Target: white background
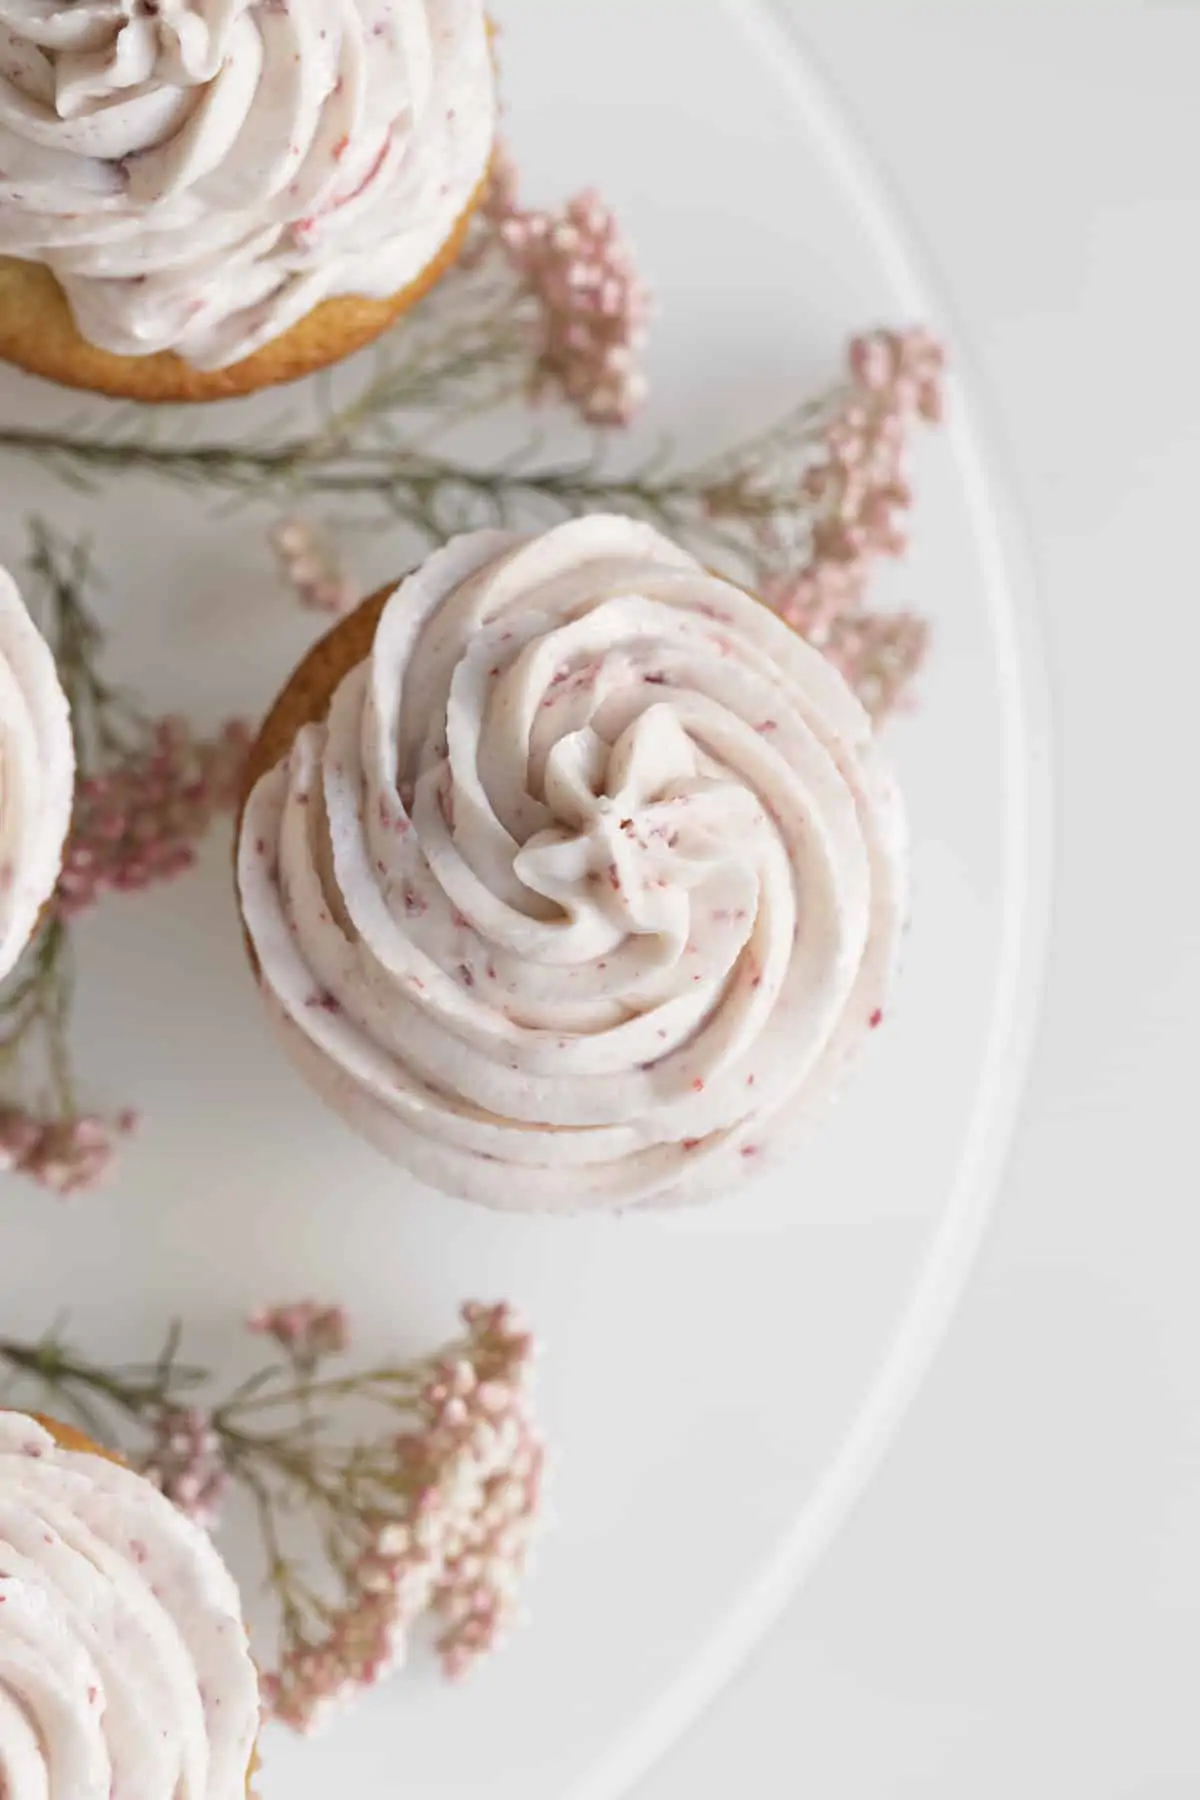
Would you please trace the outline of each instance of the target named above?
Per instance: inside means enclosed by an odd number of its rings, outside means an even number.
[[[1200,1793],[1200,1165],[1200,880],[1197,718],[1200,677],[1200,5],[1179,0],[805,0],[806,29],[931,246],[993,399],[1041,563],[1059,738],[1058,908],[1044,1026],[1005,1193],[956,1325],[884,1471],[772,1638],[694,1732],[638,1790],[639,1800],[810,1795],[815,1800],[1194,1800]]]

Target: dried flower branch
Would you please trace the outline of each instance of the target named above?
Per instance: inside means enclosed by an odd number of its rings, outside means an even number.
[[[533,400],[557,393],[568,400],[584,422],[595,427],[627,426],[645,399],[647,387],[636,360],[646,341],[649,300],[613,212],[593,189],[569,200],[562,214],[520,207],[516,167],[502,151],[493,170],[492,185],[484,213],[526,296],[536,302],[535,359],[527,386]]]
[[[53,1335],[33,1344],[0,1339],[0,1359],[15,1380],[39,1382],[48,1409],[66,1413],[102,1442],[114,1444],[188,1514],[210,1524],[231,1487],[240,1487],[255,1507],[278,1625],[278,1665],[263,1684],[270,1714],[301,1732],[313,1729],[335,1705],[372,1686],[403,1660],[412,1630],[427,1615],[436,1627],[436,1648],[446,1675],[456,1676],[499,1645],[516,1615],[518,1590],[538,1520],[544,1453],[530,1404],[534,1340],[509,1307],[468,1304],[462,1308],[463,1336],[435,1355],[411,1363],[331,1375],[327,1364],[347,1350],[348,1328],[343,1309],[303,1302],[260,1310],[247,1322],[251,1331],[274,1342],[283,1357],[211,1404],[199,1404],[198,1393],[212,1383],[206,1371],[180,1362],[177,1329],[152,1365],[109,1369],[93,1364]],[[312,1568],[314,1537],[321,1567]]]
[[[36,520],[30,524],[30,600],[53,652],[70,708],[77,766],[75,809],[57,890],[34,941],[0,991],[0,1065],[8,1092],[0,1094],[0,1163],[63,1196],[93,1186],[107,1172],[119,1142],[137,1122],[129,1110],[109,1119],[79,1109],[67,1039],[72,986],[71,923],[106,891],[130,892],[167,879],[192,866],[196,845],[217,814],[233,806],[249,735],[243,725],[231,721],[211,740],[197,737],[182,719],[150,717],[100,673],[105,639],[85,600],[93,575],[86,548],[61,542]]]
[[[866,605],[867,582],[877,559],[899,555],[905,547],[904,520],[912,501],[907,464],[912,427],[941,418],[943,352],[926,330],[874,330],[851,341],[845,379],[726,454],[676,469],[662,455],[632,472],[615,471],[602,447],[577,464],[538,462],[532,449],[490,466],[472,466],[403,439],[399,423],[413,396],[408,378],[385,365],[316,435],[200,447],[119,437],[105,440],[0,428],[0,446],[26,449],[74,477],[132,468],[179,484],[212,488],[240,496],[287,493],[319,500],[369,503],[431,544],[486,523],[521,528],[599,509],[626,512],[648,519],[720,569],[756,588],[840,664],[876,718],[901,702],[925,652],[926,629],[913,615],[874,614]],[[430,394],[444,391],[436,372]]]
[[[866,602],[870,578],[877,560],[901,555],[906,547],[905,517],[913,501],[907,466],[912,426],[941,420],[943,351],[926,331],[878,330],[851,340],[846,380],[731,452],[679,471],[664,470],[661,459],[630,475],[609,474],[602,456],[580,466],[545,466],[524,470],[517,461],[488,470],[395,451],[387,468],[349,451],[334,467],[308,470],[304,483],[313,494],[351,498],[374,497],[423,532],[430,544],[483,522],[512,526],[599,510],[626,511],[645,518],[736,579],[744,580],[833,661],[877,721],[905,702],[928,647],[928,627],[914,612],[878,613]],[[374,403],[367,390],[361,409],[369,414]],[[311,530],[293,518],[289,530]]]
[[[0,1099],[0,1169],[24,1175],[61,1197],[96,1185],[108,1171],[120,1139],[135,1127],[135,1114],[125,1110],[112,1119],[81,1111],[77,1103],[67,1037],[72,987],[72,968],[68,927],[61,915],[48,915],[29,949],[0,989],[0,1068],[7,1091]],[[39,1072],[40,1097],[33,1103],[21,1102],[19,1091],[30,1087],[30,1064]]]

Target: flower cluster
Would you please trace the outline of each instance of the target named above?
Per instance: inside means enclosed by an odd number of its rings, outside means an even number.
[[[296,516],[290,516],[278,522],[271,532],[271,541],[283,576],[305,607],[338,616],[350,611],[361,597],[355,585],[341,569],[330,548],[309,522]]]
[[[802,490],[815,509],[806,558],[798,569],[770,570],[763,579],[764,598],[833,662],[876,720],[903,703],[928,650],[928,626],[913,612],[879,613],[865,605],[869,578],[876,559],[902,554],[908,544],[903,520],[913,500],[905,462],[912,420],[937,423],[943,415],[943,351],[931,334],[919,328],[905,332],[877,330],[851,340],[848,358],[851,382],[817,435],[814,457],[803,478]]]
[[[111,763],[78,779],[74,814],[57,891],[57,904],[65,917],[73,917],[94,903],[104,891],[131,892],[173,877],[194,865],[196,847],[215,817],[236,805],[250,735],[244,723],[230,720],[214,739],[198,738],[183,719],[168,717],[146,723],[141,742],[121,751]]]
[[[871,716],[877,721],[908,702],[915,676],[925,662],[930,634],[927,623],[913,612],[878,613],[855,604],[836,580],[824,582],[807,570],[798,575],[768,576],[763,585],[763,598],[834,664]]]
[[[531,521],[616,510],[647,519],[713,567],[765,595],[836,662],[877,719],[905,702],[928,645],[926,627],[912,612],[881,614],[867,600],[876,561],[903,552],[912,494],[908,455],[915,426],[936,424],[943,412],[943,351],[924,328],[871,330],[851,340],[844,379],[728,451],[689,464],[657,457],[633,471],[615,470],[602,450],[586,463],[544,461],[535,444],[480,465],[437,453],[435,431],[526,392],[556,387],[594,424],[627,420],[643,389],[632,355],[644,333],[647,301],[607,208],[593,196],[578,197],[559,215],[523,209],[510,163],[500,161],[476,251],[397,340],[409,353],[384,362],[317,432],[223,445],[33,432],[0,423],[0,447],[20,448],[74,478],[130,468],[185,486],[362,504],[435,546],[458,532],[493,523],[524,530]],[[281,539],[287,565],[307,598],[333,595],[320,584],[341,579],[326,556],[311,557],[313,528],[292,518]]]
[[[913,501],[906,463],[911,425],[915,418],[934,424],[942,418],[942,349],[929,333],[920,328],[904,332],[878,330],[853,339],[848,352],[852,383],[819,436],[817,454],[804,476],[803,491],[816,508],[807,566],[795,576],[789,600],[794,619],[838,617],[861,610],[871,569],[878,558],[900,556],[908,545],[903,520]]]
[[[518,1590],[539,1513],[544,1453],[531,1410],[528,1385],[533,1341],[508,1307],[465,1306],[466,1341],[428,1365],[414,1396],[412,1423],[389,1440],[375,1474],[377,1504],[369,1507],[355,1555],[343,1568],[344,1602],[322,1616],[317,1633],[302,1625],[283,1649],[279,1669],[265,1683],[266,1703],[274,1715],[300,1731],[311,1731],[337,1705],[374,1684],[403,1660],[412,1627],[427,1613],[438,1622],[437,1649],[446,1675],[457,1678],[479,1657],[499,1647],[515,1614]]]
[[[0,1105],[0,1170],[23,1175],[61,1197],[94,1187],[104,1178],[114,1158],[120,1138],[135,1129],[136,1116],[127,1110],[111,1121],[90,1113],[59,1117],[40,1117],[17,1106]]]
[[[908,469],[912,429],[916,423],[936,424],[943,414],[943,350],[925,329],[871,331],[850,341],[846,380],[757,439],[696,469],[681,483],[665,484],[643,501],[642,509],[710,558],[741,572],[780,614],[834,662],[876,720],[905,701],[928,647],[928,626],[912,612],[886,613],[868,605],[869,580],[879,559],[900,556],[907,547],[906,518],[914,499]]]
[[[761,568],[790,569],[836,610],[861,603],[870,567],[878,557],[897,557],[907,546],[902,522],[913,501],[907,463],[913,422],[937,423],[943,411],[941,346],[922,327],[905,330],[876,330],[850,340],[846,382],[800,409],[769,432],[701,469],[696,491],[709,521],[739,533]]]
[[[48,1410],[75,1417],[101,1441],[110,1425],[127,1458],[187,1515],[210,1527],[235,1488],[252,1499],[259,1522],[269,1590],[278,1608],[278,1665],[262,1679],[267,1713],[305,1733],[404,1661],[414,1628],[428,1618],[443,1671],[453,1678],[500,1645],[517,1616],[520,1587],[538,1526],[545,1452],[532,1407],[533,1337],[508,1305],[466,1304],[459,1338],[432,1357],[342,1374],[328,1372],[328,1363],[349,1345],[344,1309],[308,1300],[258,1309],[246,1323],[285,1351],[285,1363],[257,1371],[226,1397],[201,1406],[196,1394],[211,1383],[208,1371],[180,1363],[177,1329],[153,1364],[111,1369],[94,1365],[52,1336],[31,1344],[0,1338],[0,1363],[13,1377],[39,1380]]]
[[[83,548],[62,544],[35,521],[29,563],[45,629],[70,706],[77,767],[74,813],[54,898],[31,945],[0,989],[0,1067],[12,1072],[0,1097],[0,1167],[19,1173],[60,1196],[91,1188],[104,1177],[136,1119],[128,1109],[109,1120],[81,1107],[75,1094],[68,1040],[71,988],[71,924],[106,892],[132,892],[173,877],[193,865],[197,845],[216,816],[236,806],[250,732],[240,722],[228,722],[212,739],[200,737],[181,718],[151,718],[103,679],[104,636],[84,598],[92,573]]]
[[[849,364],[860,388],[877,399],[883,412],[907,417],[918,415],[930,424],[940,423],[944,414],[944,393],[945,351],[937,338],[925,328],[915,327],[900,331],[881,328],[852,338],[849,351]]]
[[[248,1318],[247,1327],[252,1333],[270,1338],[286,1352],[291,1360],[301,1368],[312,1369],[324,1357],[341,1353],[347,1348],[349,1339],[348,1321],[344,1309],[339,1306],[324,1306],[310,1300],[260,1308]]]
[[[231,1481],[224,1460],[222,1441],[209,1414],[195,1407],[164,1406],[152,1416],[153,1442],[139,1462],[139,1469],[178,1509],[207,1529],[215,1525]]]
[[[521,207],[514,165],[498,157],[486,210],[514,272],[537,303],[536,358],[530,381],[532,397],[559,392],[588,424],[600,427],[627,426],[643,402],[648,391],[638,361],[647,336],[649,297],[612,209],[593,189],[571,198],[561,213]]]

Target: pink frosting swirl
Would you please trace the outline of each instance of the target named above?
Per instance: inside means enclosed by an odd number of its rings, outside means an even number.
[[[322,1094],[370,1139],[433,1186],[499,1207],[571,1209],[690,1199],[719,1190],[831,1090],[885,1002],[902,911],[903,831],[897,792],[878,761],[866,716],[833,668],[764,606],[711,574],[653,530],[625,519],[596,516],[528,540],[487,531],[457,539],[399,586],[384,610],[370,658],[342,682],[324,723],[301,730],[287,760],[258,783],[244,815],[239,864],[243,909],[271,1013],[291,1054]]]
[[[243,1800],[258,1721],[258,1687],[241,1620],[236,1587],[205,1534],[139,1475],[92,1453],[64,1449],[36,1420],[0,1410],[0,1794],[7,1800]]]
[[[136,356],[171,349],[202,369],[219,367],[249,355],[333,295],[389,297],[412,282],[440,251],[487,169],[495,131],[494,81],[483,0],[0,0],[0,252],[47,264],[62,283],[82,335],[114,353]]]

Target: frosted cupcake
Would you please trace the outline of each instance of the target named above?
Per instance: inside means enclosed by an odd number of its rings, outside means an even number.
[[[69,714],[51,653],[32,622],[11,577],[0,568],[0,979],[10,971],[34,930],[39,913],[52,894],[60,871],[63,846],[70,821],[73,794],[74,760]]]
[[[240,1616],[237,1590],[204,1532],[175,1509],[149,1482],[105,1456],[85,1438],[63,1426],[14,1412],[0,1412],[0,1791],[7,1800],[210,1800],[240,1800],[246,1794],[259,1718],[257,1682]]]
[[[453,260],[484,183],[495,129],[494,73],[481,0],[56,0],[0,8],[0,357],[62,383],[146,401],[201,400],[248,392],[328,365],[374,338],[420,296]]]
[[[282,693],[256,744],[237,862],[243,916],[266,1005],[283,1043],[315,1089],[368,1139],[431,1186],[500,1208],[576,1210],[683,1201],[721,1192],[831,1095],[886,1004],[903,905],[904,839],[901,807],[862,710],[832,666],[757,600],[713,575],[648,526],[596,516],[526,539],[488,530],[456,539],[388,595],[369,602],[318,645]]]

